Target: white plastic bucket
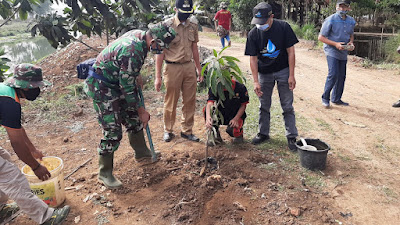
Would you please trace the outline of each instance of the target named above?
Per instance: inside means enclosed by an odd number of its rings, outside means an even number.
[[[63,162],[61,158],[53,156],[49,156],[47,157],[43,157],[41,164],[47,167],[51,175],[51,178],[45,181],[42,181],[36,177],[32,170],[28,165],[24,165],[21,170],[26,177],[30,185],[31,190],[35,195],[41,199],[47,204],[52,207],[57,207],[65,201],[65,187],[64,183]]]

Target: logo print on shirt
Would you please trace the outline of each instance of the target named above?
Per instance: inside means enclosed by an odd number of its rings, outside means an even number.
[[[254,16],[258,18],[262,17],[262,15],[260,11]]]
[[[262,56],[272,58],[270,59],[274,59],[278,57],[280,53],[280,50],[276,50],[276,46],[270,41],[272,40],[268,40],[268,43],[264,50],[261,51]]]

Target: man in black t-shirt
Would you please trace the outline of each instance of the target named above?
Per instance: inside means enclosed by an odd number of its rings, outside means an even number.
[[[216,118],[212,118],[212,107],[219,98],[213,94],[211,88],[209,89],[208,96],[207,104],[204,109],[204,113],[206,125],[206,127],[210,129],[213,125],[217,133],[215,139],[216,142],[223,142],[219,132],[219,125],[228,125],[226,131],[233,139],[233,143],[239,143],[243,142],[243,126],[246,115],[245,110],[249,100],[247,89],[244,85],[232,79],[232,88],[234,92],[234,96],[231,98],[229,98],[229,92],[226,90],[224,91],[225,99],[222,103],[223,104],[218,106],[218,110],[223,117],[223,121],[219,115],[216,115]],[[213,141],[209,141],[206,145],[214,145]]]
[[[295,63],[295,52],[294,45],[299,41],[288,23],[280,20],[273,19],[272,7],[264,2],[260,2],[257,6],[253,8],[253,19],[251,23],[257,25],[249,33],[247,38],[245,54],[250,56],[250,65],[254,83],[254,90],[260,101],[259,132],[255,138],[251,142],[256,145],[261,143],[269,139],[270,125],[270,112],[272,92],[276,82],[278,90],[285,123],[286,134],[289,150],[296,151],[295,141],[298,134],[295,121],[295,115],[293,105],[293,90],[296,84],[294,73]]]

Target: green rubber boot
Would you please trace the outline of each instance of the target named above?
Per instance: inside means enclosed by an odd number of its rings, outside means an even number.
[[[114,153],[110,153],[112,154],[103,155],[99,155],[99,172],[98,179],[103,182],[106,187],[110,189],[116,189],[122,187],[122,183],[112,174],[113,170],[113,165]]]
[[[144,136],[144,132],[143,129],[136,133],[130,132],[128,132],[128,136],[129,140],[131,146],[135,152],[135,157],[136,161],[141,162],[139,161],[150,159],[152,158],[152,155],[150,150],[147,146]],[[157,158],[161,155],[161,153],[157,151],[155,151]]]

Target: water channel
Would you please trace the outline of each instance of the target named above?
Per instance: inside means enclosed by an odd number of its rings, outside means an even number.
[[[12,61],[6,64],[12,68],[6,73],[12,73],[15,65],[22,63],[34,63],[43,58],[57,51],[49,43],[45,38],[41,36],[33,38],[29,36],[28,37],[20,38],[16,41],[14,40],[10,42],[4,42],[0,43],[0,47],[4,48],[6,53],[6,57]],[[12,38],[10,36],[10,41]]]

